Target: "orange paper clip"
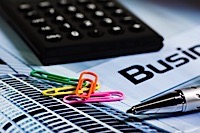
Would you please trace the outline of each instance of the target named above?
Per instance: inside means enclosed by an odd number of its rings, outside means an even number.
[[[91,94],[92,94],[94,93],[98,78],[98,77],[95,73],[91,72],[82,72],[80,75],[78,84],[76,88],[76,92],[75,92],[77,96],[83,99],[87,99],[90,98]],[[86,82],[90,82],[90,87],[88,92],[86,93],[81,93],[80,95],[80,89],[81,91],[83,87],[83,83]],[[85,75],[93,76],[94,78],[95,79],[88,78],[84,78],[84,74]]]

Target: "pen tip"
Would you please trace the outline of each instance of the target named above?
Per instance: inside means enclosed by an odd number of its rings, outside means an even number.
[[[132,109],[129,109],[125,112],[128,113],[133,113]]]
[[[126,113],[131,113],[135,115],[136,113],[137,115],[136,111],[136,107],[134,105],[133,107],[127,110]]]

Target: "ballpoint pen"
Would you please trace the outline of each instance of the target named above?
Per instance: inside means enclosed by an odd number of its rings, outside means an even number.
[[[153,114],[170,113],[187,112],[189,111],[196,110],[200,109],[200,86],[195,86],[197,87],[191,87],[178,90],[176,90],[174,91],[146,101],[134,106],[128,110],[127,109],[127,113],[132,113],[136,115],[145,114]]]

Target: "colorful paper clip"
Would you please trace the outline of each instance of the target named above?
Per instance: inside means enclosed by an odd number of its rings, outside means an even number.
[[[90,98],[91,94],[93,94],[95,90],[98,78],[98,77],[95,73],[91,72],[82,72],[80,75],[78,84],[76,88],[76,95],[81,98],[86,99]],[[83,87],[83,83],[86,82],[86,83],[89,82],[90,86],[90,87],[87,93],[80,93],[80,89],[81,91]],[[84,75],[93,76],[94,78],[95,79],[85,78],[84,79]]]
[[[93,94],[90,95],[92,96],[88,99],[83,99],[75,95],[73,95],[65,96],[63,99],[64,102],[68,104],[81,104],[86,103],[101,102],[108,102],[119,101],[124,99],[124,96],[122,92],[116,91],[112,91],[108,92],[97,92]]]
[[[65,84],[69,85],[73,85],[75,86],[77,85],[79,80],[74,78],[70,78],[62,76],[57,75],[42,71],[37,70],[33,70],[30,74],[32,76],[38,78],[47,80],[56,82]],[[83,85],[86,85],[84,82]]]
[[[76,89],[76,86],[73,86],[69,85],[71,86],[66,86],[57,88],[53,88],[42,91],[42,94],[45,96],[55,96],[66,95],[75,94],[76,92],[75,93]],[[88,87],[91,85],[89,84],[87,85],[80,90],[79,91],[78,93],[83,93],[88,91],[89,89]],[[98,90],[100,87],[99,83],[98,85],[97,83],[95,90]]]

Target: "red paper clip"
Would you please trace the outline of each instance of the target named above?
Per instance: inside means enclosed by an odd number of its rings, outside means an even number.
[[[91,72],[82,72],[80,75],[78,84],[76,88],[76,95],[81,98],[86,99],[90,98],[91,94],[93,94],[95,90],[97,83],[98,77],[95,73]],[[88,82],[86,81],[90,82],[90,87],[88,92],[86,93],[84,93],[80,94],[80,90],[82,89],[83,85],[84,82]],[[94,80],[93,80],[89,78],[84,78],[83,76],[85,75],[90,75],[94,77]]]
[[[79,97],[75,95],[73,95],[65,96],[63,99],[64,102],[68,104],[79,104],[86,103],[101,102],[108,102],[119,101],[124,99],[124,96],[122,92],[116,91],[112,91],[108,92],[98,92],[90,95],[92,96],[88,99],[82,99]]]

